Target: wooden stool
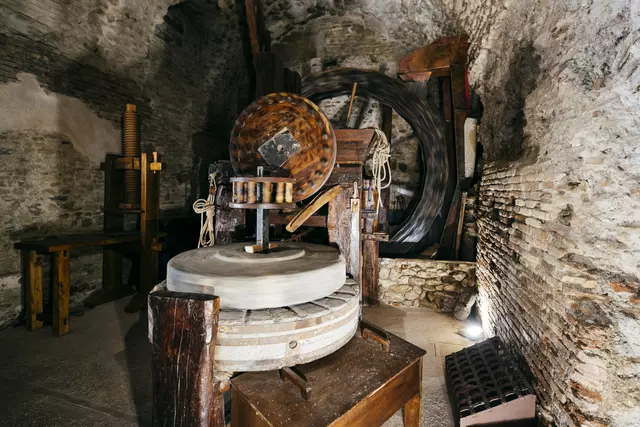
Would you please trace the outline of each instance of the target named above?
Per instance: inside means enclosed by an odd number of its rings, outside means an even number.
[[[422,358],[425,351],[394,335],[388,334],[388,352],[382,345],[365,340],[359,333],[335,353],[313,362],[290,369],[285,368],[283,375],[276,371],[245,373],[231,380],[232,388],[232,425],[247,427],[282,427],[333,426],[368,427],[381,425],[400,409],[404,407],[404,426],[409,427],[420,427],[421,411]]]

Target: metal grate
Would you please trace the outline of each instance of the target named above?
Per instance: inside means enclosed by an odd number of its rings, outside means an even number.
[[[495,407],[533,393],[532,388],[508,353],[502,342],[498,337],[494,337],[445,357],[446,384],[456,425],[460,424],[461,419]]]

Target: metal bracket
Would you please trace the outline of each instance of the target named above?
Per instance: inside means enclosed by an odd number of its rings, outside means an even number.
[[[280,132],[261,145],[258,149],[259,152],[268,164],[278,168],[282,166],[288,159],[301,150],[301,145],[293,136],[287,128],[283,128]]]

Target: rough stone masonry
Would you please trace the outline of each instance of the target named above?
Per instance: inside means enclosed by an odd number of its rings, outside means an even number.
[[[319,57],[327,52],[311,28],[358,24],[336,41],[345,55],[377,55],[391,51],[401,56],[441,36],[464,32],[470,36],[470,83],[481,96],[484,107],[480,136],[487,162],[479,197],[477,282],[480,294],[481,314],[487,334],[501,336],[534,372],[542,422],[563,426],[636,426],[640,417],[640,219],[640,48],[640,4],[633,0],[598,1],[588,0],[511,0],[387,1],[276,0],[267,1],[276,41],[295,33],[310,44],[305,51]],[[381,36],[373,43],[358,44],[358,40],[370,40],[366,32],[377,31]]]
[[[1,0],[0,5],[0,193],[0,329],[14,322],[21,309],[20,258],[12,243],[18,240],[56,234],[89,232],[102,229],[103,175],[99,168],[106,152],[120,152],[120,115],[126,103],[138,104],[143,148],[150,144],[158,151],[165,166],[161,179],[161,207],[164,216],[172,214],[185,215],[184,208],[196,199],[198,176],[192,171],[197,170],[204,150],[196,145],[195,133],[217,131],[223,135],[248,100],[248,74],[243,51],[242,33],[234,4],[227,2],[188,1],[152,0],[133,2],[116,2],[109,0],[64,2],[48,0]],[[72,304],[100,285],[101,261],[100,251],[79,252],[72,252],[71,271]]]
[[[414,259],[380,258],[379,265],[379,301],[395,306],[416,307],[426,307],[445,312],[452,312],[460,295],[466,292],[475,293],[476,278],[475,273],[476,266],[475,262],[444,261],[425,259]]]

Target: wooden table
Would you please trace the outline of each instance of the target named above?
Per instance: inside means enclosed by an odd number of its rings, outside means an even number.
[[[300,390],[288,380],[282,381],[278,371],[256,372],[245,373],[231,380],[232,388],[232,425],[246,427],[269,427],[336,426],[365,427],[379,426],[404,406],[404,426],[409,427],[419,427],[421,418],[422,357],[425,351],[394,335],[388,333],[390,341],[389,352],[385,352],[381,345],[363,339],[358,332],[355,337],[337,352],[316,361],[295,367],[306,379],[309,390],[308,400],[302,399]]]
[[[101,233],[54,236],[36,240],[29,240],[16,243],[13,248],[21,250],[23,258],[26,308],[26,317],[27,327],[32,330],[38,329],[43,326],[42,315],[43,311],[42,268],[43,255],[51,254],[53,259],[52,266],[52,306],[52,326],[54,335],[59,336],[68,334],[69,324],[70,264],[69,251],[76,248],[119,245],[140,242],[140,232],[125,232],[123,233]],[[109,265],[102,268],[109,269]]]

